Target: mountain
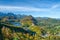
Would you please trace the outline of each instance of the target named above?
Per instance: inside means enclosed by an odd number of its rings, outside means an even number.
[[[6,16],[6,14],[1,12],[0,13],[0,18],[2,18]]]
[[[38,25],[41,26],[50,26],[48,25],[52,26],[50,27],[60,25],[60,20],[58,19],[45,17],[38,17],[34,18],[38,21]]]
[[[19,20],[23,18],[28,15],[15,14],[10,12],[11,13],[6,13],[0,12],[0,20],[3,21],[5,20],[6,22],[9,21],[7,22],[16,21],[21,21]]]
[[[34,17],[31,15],[24,15],[11,13],[4,13],[0,12],[1,13],[0,16],[0,40],[60,40],[60,20],[58,19],[45,17]],[[21,26],[18,26],[19,25]]]
[[[23,24],[30,25],[37,25],[37,21],[36,20],[33,16],[29,15],[30,16],[27,16],[21,19],[21,23]]]

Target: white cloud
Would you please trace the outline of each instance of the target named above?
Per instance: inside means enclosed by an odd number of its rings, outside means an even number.
[[[52,6],[51,9],[54,9],[60,7],[58,6],[60,5],[56,4]]]
[[[8,10],[9,11],[24,11],[28,12],[33,11],[37,12],[44,11],[49,11],[49,9],[38,8],[30,7],[21,7],[9,6],[0,6],[0,11]]]

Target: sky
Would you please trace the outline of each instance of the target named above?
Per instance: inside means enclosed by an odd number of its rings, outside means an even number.
[[[0,0],[0,12],[11,12],[16,14],[20,14],[31,15],[35,17],[47,17],[56,18],[60,18],[60,0]]]

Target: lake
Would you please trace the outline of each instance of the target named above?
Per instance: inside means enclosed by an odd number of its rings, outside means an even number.
[[[21,23],[19,22],[11,22],[12,25],[17,26],[21,26]]]

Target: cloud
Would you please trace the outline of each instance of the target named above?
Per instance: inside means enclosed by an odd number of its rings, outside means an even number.
[[[60,5],[56,4],[52,6],[51,9],[54,9],[60,7],[58,6]]]
[[[5,11],[3,10],[12,11],[21,11],[32,12],[30,11],[36,12],[45,11],[49,11],[49,9],[42,8],[38,8],[30,7],[21,7],[9,6],[0,6],[0,11]]]

